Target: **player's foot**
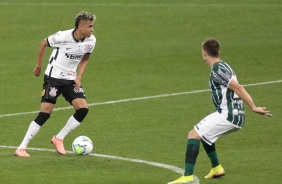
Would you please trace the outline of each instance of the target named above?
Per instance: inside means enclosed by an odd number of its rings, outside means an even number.
[[[55,138],[57,137],[55,136],[53,136],[51,140],[51,143],[56,146],[57,153],[58,151],[60,154],[65,155],[66,153],[66,152],[64,148],[63,140]]]
[[[190,176],[182,176],[178,179],[168,183],[169,184],[192,184],[193,182],[193,175],[188,175]]]
[[[22,148],[20,149],[16,149],[15,154],[15,156],[24,157],[30,157],[30,156],[26,151],[26,149]]]
[[[215,167],[210,170],[209,174],[205,176],[206,179],[215,178],[221,177],[225,175],[225,173],[223,167],[220,165],[219,165]]]

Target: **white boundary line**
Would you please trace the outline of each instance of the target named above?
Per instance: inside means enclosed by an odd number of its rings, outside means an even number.
[[[181,4],[173,3],[123,3],[54,3],[42,2],[36,3],[28,2],[24,3],[20,2],[0,2],[0,6],[103,6],[124,7],[158,7],[165,6],[169,7],[173,6],[182,7],[229,7],[267,7],[265,6],[272,7],[277,7],[282,6],[282,4],[192,4],[186,3],[188,4],[179,3]]]
[[[184,170],[182,169],[171,165],[148,161],[137,159],[128,158],[124,157],[115,156],[111,155],[99,154],[88,154],[91,156],[105,158],[113,159],[118,160],[127,161],[136,163],[140,163],[144,164],[158,167],[170,170],[177,173],[182,174],[183,174]],[[43,151],[52,152],[56,152],[56,150],[54,149],[36,148],[27,148],[27,150]],[[18,147],[12,146],[0,145],[0,148],[4,148],[15,149]],[[71,151],[67,151],[68,154],[75,154]]]
[[[169,170],[177,173],[183,175],[184,171],[184,170],[175,166],[161,163],[148,161],[144,160],[128,158],[124,157],[115,156],[111,155],[99,154],[92,154],[92,153],[88,155],[91,156],[103,158],[113,159],[117,160],[126,161],[137,163],[144,164],[161,168]],[[27,150],[44,151],[51,152],[55,152],[57,151],[53,149],[37,148],[27,148]],[[12,146],[0,145],[0,148],[16,149],[18,147]],[[200,184],[200,181],[196,175],[194,175],[194,180],[193,184]],[[75,154],[71,151],[65,151],[69,154]]]
[[[103,102],[92,103],[88,104],[89,107],[92,106],[104,105],[115,104],[124,102],[137,101],[150,99],[159,98],[169,97],[176,96],[184,95],[195,94],[210,91],[207,89],[203,89],[205,90],[199,90],[184,92],[157,95],[153,96],[149,96],[134,98],[123,99],[119,100]],[[34,114],[38,113],[40,111],[31,111],[29,112],[25,112],[6,114],[0,114],[0,118],[7,117],[17,116],[21,115]],[[272,81],[255,83],[243,85],[244,87],[253,86],[264,85],[278,83],[282,83],[282,80],[275,80],[277,81]],[[57,111],[70,109],[74,108],[71,106],[67,106],[69,107],[54,108],[53,111]]]

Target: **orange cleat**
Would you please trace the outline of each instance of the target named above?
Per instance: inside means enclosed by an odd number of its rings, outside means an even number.
[[[22,148],[20,149],[16,149],[15,154],[15,156],[24,157],[30,157],[30,156],[26,151],[26,149]]]
[[[57,139],[54,135],[51,140],[51,143],[56,146],[56,148],[57,152],[58,152],[63,155],[67,154],[66,153],[65,149],[64,148],[63,140],[59,139]]]

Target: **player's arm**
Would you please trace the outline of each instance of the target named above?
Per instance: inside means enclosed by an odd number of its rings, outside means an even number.
[[[253,112],[257,113],[271,117],[272,117],[272,114],[270,114],[270,111],[267,111],[266,107],[257,107],[253,101],[252,98],[242,85],[241,85],[233,78],[232,78],[229,84],[228,88],[234,91],[246,104],[250,107]]]
[[[42,40],[40,44],[38,55],[37,62],[35,67],[33,71],[34,75],[36,76],[40,76],[42,64],[43,57],[45,52],[45,50],[48,45],[48,43],[47,38],[46,38]]]
[[[78,89],[81,85],[81,80],[86,67],[89,61],[90,55],[91,54],[85,54],[82,59],[79,65],[78,71],[77,74],[77,78],[73,81],[75,81],[75,86],[74,84],[75,88],[77,88]]]

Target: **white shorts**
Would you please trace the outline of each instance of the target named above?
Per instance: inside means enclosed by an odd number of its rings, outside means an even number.
[[[197,124],[194,127],[194,128],[197,132],[203,141],[205,141],[207,144],[212,145],[218,138],[222,136],[238,130],[240,129],[240,127],[233,124],[227,120],[226,121],[226,117],[217,112],[214,112],[203,119]]]

